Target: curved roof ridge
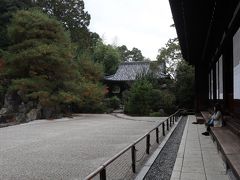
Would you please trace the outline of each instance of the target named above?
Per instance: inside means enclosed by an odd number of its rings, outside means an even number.
[[[146,75],[149,71],[150,73],[150,63],[153,62],[158,62],[156,61],[139,61],[137,62],[124,62],[120,64],[115,74],[108,76],[105,77],[105,80],[116,81],[132,81],[136,80],[137,76],[140,75]],[[161,69],[159,66],[159,72],[156,73],[159,77],[160,78],[164,77],[164,75],[165,74],[161,73]]]
[[[131,61],[127,62],[128,61],[120,63],[120,65],[131,64],[148,64],[152,62],[155,62],[153,61]]]

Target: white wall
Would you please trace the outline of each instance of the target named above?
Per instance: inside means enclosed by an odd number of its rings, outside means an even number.
[[[233,69],[234,75],[233,80],[234,78],[234,91],[233,93],[234,99],[240,99],[240,27],[234,36],[233,39],[233,57],[234,65]]]

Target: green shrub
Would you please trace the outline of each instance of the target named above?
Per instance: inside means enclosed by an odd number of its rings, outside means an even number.
[[[163,90],[165,91],[162,91],[161,95],[162,95],[161,99],[163,103],[164,110],[167,114],[171,114],[175,112],[176,110],[177,109],[175,104],[176,100],[175,95],[169,91],[167,90]]]
[[[137,115],[146,116],[150,115],[157,116],[157,115],[166,116],[166,114],[159,114],[155,112],[157,112],[161,109],[165,109],[163,110],[168,114],[170,114],[174,112],[176,108],[175,107],[175,98],[174,94],[167,90],[154,89],[154,88],[151,82],[150,82],[146,79],[141,79],[134,83],[134,84],[130,90],[129,95],[127,101],[123,104],[125,104],[125,110],[124,108],[125,113],[127,113],[131,115]]]
[[[122,99],[122,104],[126,104],[126,103],[128,100],[130,91],[128,90],[126,90],[122,92],[122,96],[121,101]]]
[[[117,109],[120,107],[121,101],[117,96],[114,96],[110,98],[106,98],[104,102],[105,102],[105,106],[109,109],[114,109],[112,110]]]
[[[164,107],[163,94],[161,90],[157,89],[153,89],[150,91],[149,98],[149,103],[151,107],[151,111],[154,112],[160,111],[158,110],[161,109]]]
[[[88,81],[82,82],[81,81],[81,86],[79,90],[80,101],[78,103],[78,107],[80,111],[80,112],[91,113],[99,113],[104,112],[104,105],[103,101],[104,97],[104,88],[101,84],[97,83],[93,83]]]
[[[149,116],[154,117],[164,117],[168,115],[162,112],[153,112],[149,114]]]
[[[151,83],[146,80],[139,80],[137,81],[136,81],[130,91],[128,100],[125,105],[125,112],[132,115],[149,115],[150,111],[151,113],[150,98],[151,92],[153,88]]]

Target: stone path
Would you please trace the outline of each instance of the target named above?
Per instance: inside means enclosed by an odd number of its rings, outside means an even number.
[[[210,136],[204,136],[200,134],[206,130],[204,125],[195,125],[191,123],[197,120],[195,116],[189,116],[186,125],[181,142],[176,160],[171,178],[171,180],[229,180],[229,178],[226,174],[226,169],[224,164],[220,156],[220,153],[218,153],[217,149]]]

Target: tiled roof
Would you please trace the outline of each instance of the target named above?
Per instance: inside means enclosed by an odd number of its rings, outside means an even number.
[[[150,70],[150,63],[152,63],[148,61],[142,62],[136,61],[138,62],[125,62],[120,64],[118,68],[116,73],[113,75],[107,76],[103,79],[110,81],[132,81],[136,80],[137,76],[142,75],[146,75]],[[159,66],[159,71],[157,72],[155,72],[155,75],[159,78],[163,78],[167,75],[162,72],[162,66]]]

